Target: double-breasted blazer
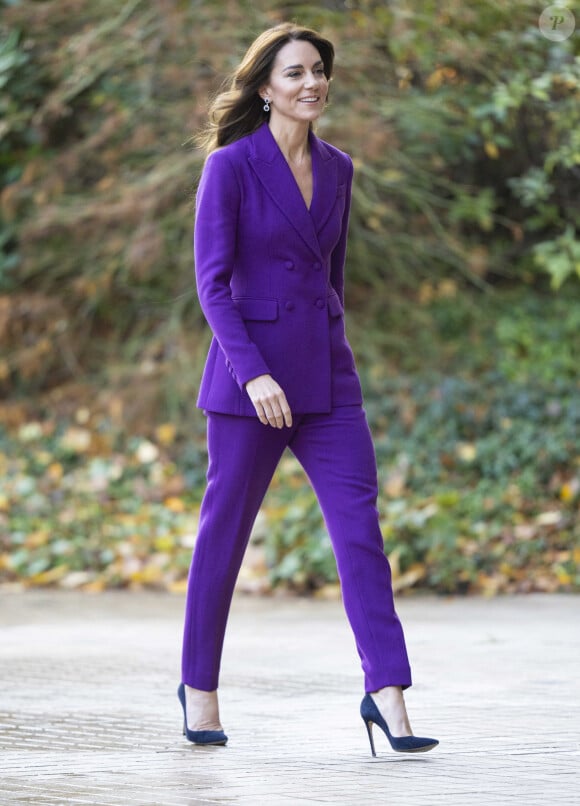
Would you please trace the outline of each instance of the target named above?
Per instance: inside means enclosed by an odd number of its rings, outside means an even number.
[[[283,388],[293,414],[328,413],[333,406],[362,403],[361,389],[350,347],[345,335],[343,299],[344,271],[353,169],[351,157],[309,132],[313,175],[313,198],[308,209],[293,175],[266,122],[257,131],[211,153],[205,163],[197,190],[194,241],[196,279],[200,305],[214,335],[201,380],[197,405],[204,410],[236,415],[257,416],[244,386],[246,382],[262,374],[270,374]]]

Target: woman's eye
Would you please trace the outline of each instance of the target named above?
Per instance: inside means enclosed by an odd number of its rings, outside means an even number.
[[[288,78],[293,78],[300,77],[301,75],[301,71],[293,71],[291,72],[286,74]],[[322,68],[317,68],[313,71],[315,75],[321,76],[325,74],[324,72],[324,68],[320,67]]]

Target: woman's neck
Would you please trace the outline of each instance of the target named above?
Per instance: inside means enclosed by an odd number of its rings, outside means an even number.
[[[294,124],[285,121],[282,125],[275,120],[270,120],[269,125],[270,130],[279,147],[287,161],[293,164],[300,165],[309,155],[309,124],[298,123]]]

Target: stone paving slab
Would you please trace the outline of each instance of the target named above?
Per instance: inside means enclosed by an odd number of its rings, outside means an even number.
[[[54,591],[0,592],[0,804],[78,804],[168,806],[335,804],[386,803],[390,806],[477,806],[481,804],[578,804],[580,800],[580,597],[543,595],[484,599],[400,598],[397,606],[406,630],[415,683],[405,696],[415,732],[439,737],[441,745],[430,753],[411,756],[393,753],[381,733],[375,731],[378,757],[373,760],[358,709],[362,693],[362,678],[350,631],[339,602],[284,598],[235,598],[227,636],[220,693],[221,717],[230,739],[228,747],[193,747],[181,735],[181,711],[176,695],[184,597],[146,592],[112,592],[96,595]]]

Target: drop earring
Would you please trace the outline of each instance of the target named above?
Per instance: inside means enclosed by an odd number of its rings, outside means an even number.
[[[269,112],[270,110],[270,103],[268,98],[266,97],[264,100],[263,111],[265,112]]]

